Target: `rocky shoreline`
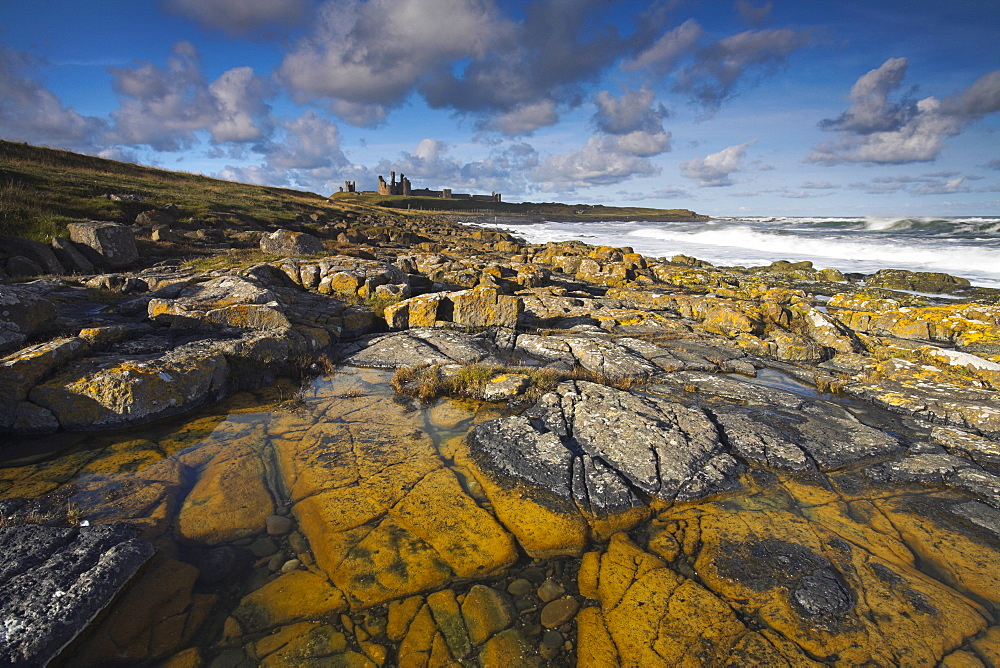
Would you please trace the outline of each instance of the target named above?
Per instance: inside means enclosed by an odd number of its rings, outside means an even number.
[[[220,651],[272,665],[335,656],[354,665],[492,664],[519,654],[524,665],[677,665],[684,663],[850,664],[859,662],[984,665],[1000,654],[999,581],[992,568],[1000,539],[1000,293],[951,276],[888,270],[861,277],[787,261],[757,268],[715,267],[690,257],[646,258],[626,248],[592,247],[576,242],[531,246],[508,234],[440,222],[388,220],[357,229],[317,223],[248,237],[266,256],[235,266],[204,270],[169,260],[138,269],[128,241],[152,237],[154,228],[103,225],[64,244],[105,273],[49,277],[0,287],[0,428],[22,451],[44,435],[152,425],[287,376],[394,371],[395,403],[385,377],[330,400],[314,418],[291,415],[259,430],[241,428],[190,455],[182,473],[164,468],[174,455],[158,445],[158,473],[120,467],[114,475],[158,482],[138,511],[109,514],[137,524],[151,542],[168,533],[208,554],[249,549],[269,516],[292,520],[275,538],[273,570],[230,611]],[[415,418],[414,408],[441,395],[486,405],[462,434],[436,447]],[[16,525],[58,488],[14,464],[5,521]],[[183,645],[149,643],[128,658],[145,661],[187,651]],[[304,593],[299,610],[281,606],[298,592]],[[150,515],[162,502],[177,519]],[[926,577],[922,563],[944,574],[940,582]],[[308,656],[321,634],[325,649]],[[198,473],[188,492],[181,480]]]

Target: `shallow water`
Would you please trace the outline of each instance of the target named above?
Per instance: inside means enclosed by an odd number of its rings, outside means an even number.
[[[472,555],[452,553],[454,537],[494,524],[492,499],[463,459],[462,437],[473,424],[502,415],[503,406],[445,399],[426,406],[393,396],[388,372],[347,368],[298,392],[286,383],[254,393],[242,393],[198,414],[121,432],[63,437],[67,449],[43,461],[26,461],[22,451],[0,463],[0,498],[45,498],[43,511],[92,523],[123,520],[136,523],[157,547],[158,555],[99,625],[71,650],[68,664],[156,662],[183,653],[211,665],[252,665],[266,654],[269,665],[297,665],[291,654],[268,653],[270,637],[325,632],[345,645],[322,650],[319,665],[352,652],[357,665],[400,664],[419,634],[413,621],[404,637],[393,633],[393,614],[417,593],[449,589],[463,601],[477,582],[501,591],[536,572],[558,584],[568,597],[593,608],[596,595],[577,588],[578,558],[531,559],[519,550],[511,566],[477,575],[463,560],[488,558],[486,544],[466,546]],[[739,577],[750,577],[725,558],[749,545],[789,545],[805,539],[814,551],[821,549],[844,572],[878,561],[898,591],[911,591],[930,608],[952,605],[995,628],[1000,599],[994,565],[998,546],[961,522],[950,509],[964,500],[939,491],[879,489],[849,470],[827,476],[756,473],[745,477],[742,492],[696,504],[677,504],[630,532],[633,541],[718,596],[760,600],[763,618],[776,627],[772,590],[740,590]],[[509,627],[555,665],[573,665],[587,644],[574,621],[557,626],[563,645],[545,648],[546,630],[537,624],[542,603],[530,592],[512,597],[519,613]],[[329,576],[347,595],[350,608],[336,613],[317,605],[311,591],[281,594],[281,605],[261,595],[283,576],[273,572],[297,557],[296,573]],[[867,631],[848,630],[856,643],[895,634],[897,643],[914,642],[908,634],[924,634],[938,622],[912,623],[888,615]],[[342,492],[360,489],[390,507],[389,513],[329,500]],[[293,534],[266,539],[264,519],[272,513],[293,517],[298,527]],[[815,391],[786,376],[762,372],[755,382],[815,397]],[[402,546],[416,534],[450,562],[443,567]],[[882,593],[885,582],[855,573],[847,586],[860,605],[869,593],[854,590],[858,581]],[[449,513],[482,513],[445,531]],[[810,643],[786,624],[783,631],[793,642]],[[714,581],[705,561],[726,565]],[[607,611],[604,623],[616,639],[615,618]],[[356,474],[361,477],[331,485],[330,478]],[[436,475],[430,494],[417,493]],[[602,543],[590,545],[597,552],[613,549]],[[896,604],[904,616],[914,614],[902,603]],[[697,524],[700,538],[688,535]]]

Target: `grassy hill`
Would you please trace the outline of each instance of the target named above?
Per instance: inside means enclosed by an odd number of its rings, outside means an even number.
[[[193,217],[211,222],[224,220],[228,227],[278,228],[313,215],[331,222],[382,224],[403,218],[434,217],[442,214],[465,215],[501,215],[516,222],[517,217],[565,220],[689,220],[702,218],[687,209],[666,210],[549,203],[500,203],[430,198],[383,197],[374,193],[338,193],[329,198],[319,194],[283,188],[236,183],[189,173],[169,171],[69,152],[0,140],[0,234],[19,236],[45,242],[65,233],[65,223],[81,220],[107,220],[130,223],[139,212],[175,204],[183,217]]]

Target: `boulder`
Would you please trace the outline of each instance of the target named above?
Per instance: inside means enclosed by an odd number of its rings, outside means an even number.
[[[9,257],[4,267],[8,276],[12,278],[21,279],[41,276],[45,273],[41,266],[29,258],[19,255],[14,255]]]
[[[133,231],[126,226],[116,223],[104,221],[90,221],[86,222],[71,223],[67,225],[71,241],[80,245],[80,250],[96,265],[114,268],[127,268],[136,263],[139,258]]]
[[[19,404],[27,397],[30,390],[58,366],[80,355],[87,347],[86,341],[78,336],[58,339],[24,349],[0,359],[0,431],[10,429]]]
[[[202,342],[189,344],[158,354],[116,356],[85,359],[73,364],[55,377],[31,390],[29,397],[32,402],[49,410],[55,415],[63,429],[72,430],[110,429],[146,423],[159,418],[187,411],[224,394],[228,373],[226,358],[211,345]]]
[[[82,274],[91,274],[95,273],[95,269],[92,263],[82,254],[71,240],[63,237],[55,237],[52,241],[52,247],[57,257],[61,262],[71,273]]]
[[[866,279],[867,286],[927,293],[951,293],[971,287],[967,279],[939,272],[917,272],[895,269],[882,269]]]
[[[0,252],[10,257],[19,256],[28,260],[42,270],[34,274],[23,274],[26,275],[39,275],[44,273],[60,275],[65,273],[65,269],[59,261],[51,248],[45,244],[15,236],[0,235]],[[8,274],[15,275],[12,271],[8,270]]]
[[[125,524],[108,524],[92,527],[64,528],[30,525],[0,529],[0,551],[6,556],[0,567],[0,588],[5,593],[0,599],[0,616],[3,631],[0,635],[0,662],[9,665],[46,665],[60,654],[122,590],[154,552],[152,544],[135,537],[136,532]]]
[[[7,285],[0,285],[0,351],[9,350],[54,326],[57,314],[54,304],[49,300],[39,296],[27,286]]]
[[[263,252],[286,256],[306,255],[318,253],[322,253],[324,249],[321,240],[309,234],[280,229],[272,233],[261,236],[260,247]]]

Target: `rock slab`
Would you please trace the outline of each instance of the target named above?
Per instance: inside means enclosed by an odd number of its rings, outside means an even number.
[[[139,260],[134,234],[131,229],[121,224],[104,221],[90,221],[88,222],[71,223],[67,225],[71,241],[81,245],[81,249],[86,256],[90,250],[88,260],[95,264],[115,268],[128,268]]]
[[[56,658],[120,592],[153,554],[154,548],[149,542],[136,538],[133,528],[123,524],[110,524],[92,527],[62,528],[33,525],[0,528],[0,552],[6,556],[0,566],[0,589],[5,593],[0,599],[0,664],[21,666],[44,665]]]

